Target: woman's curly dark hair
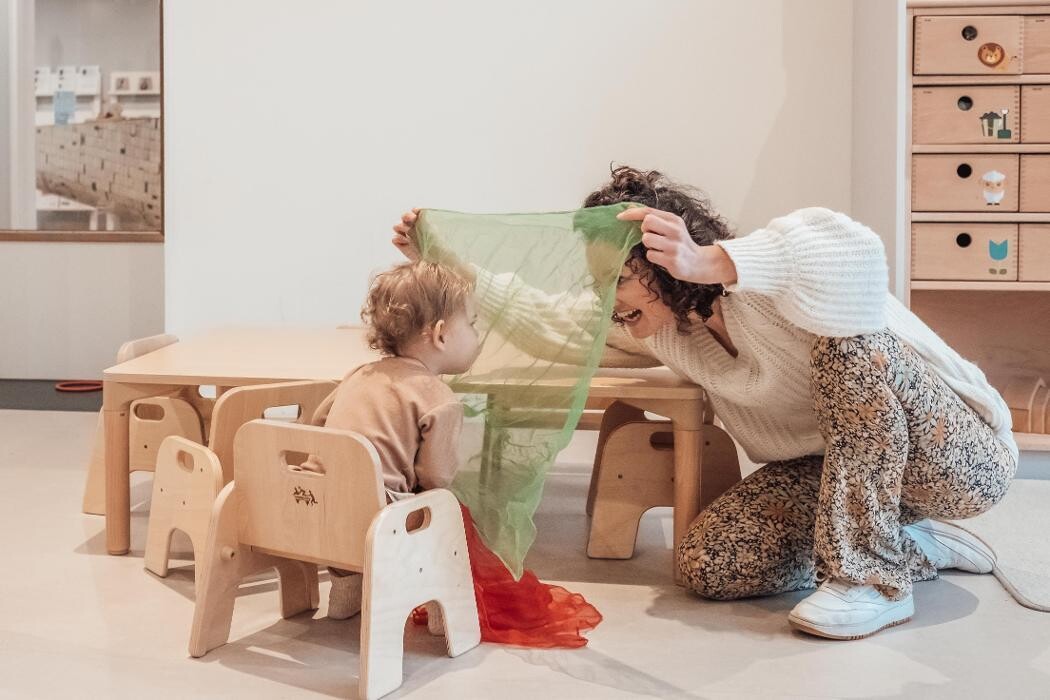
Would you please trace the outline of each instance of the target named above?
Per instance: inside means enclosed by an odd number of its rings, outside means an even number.
[[[644,171],[628,166],[611,168],[611,181],[589,194],[584,201],[583,207],[601,206],[625,202],[633,202],[681,216],[693,240],[700,245],[710,245],[719,240],[731,239],[733,235],[726,221],[714,211],[709,201],[703,193],[693,188],[675,183],[658,171]],[[679,332],[685,333],[694,320],[689,317],[695,312],[704,321],[712,315],[712,302],[725,292],[722,285],[696,284],[675,279],[663,268],[653,264],[647,259],[645,245],[639,244],[631,249],[626,264],[642,278],[642,282],[672,310]]]

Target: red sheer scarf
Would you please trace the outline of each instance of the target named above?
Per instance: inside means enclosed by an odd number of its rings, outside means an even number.
[[[520,579],[515,581],[503,562],[482,542],[468,509],[461,505],[479,616],[482,641],[538,648],[577,648],[588,644],[582,632],[595,628],[602,620],[601,614],[579,594],[540,581],[533,572],[526,570]],[[412,612],[413,622],[424,626],[427,622],[427,613],[423,606]]]

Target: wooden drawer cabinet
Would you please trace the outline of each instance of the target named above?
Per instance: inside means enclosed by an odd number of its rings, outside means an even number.
[[[1017,15],[973,16],[919,16],[915,17],[914,70],[915,75],[971,75],[1020,74],[1022,70],[1022,36],[1026,27],[1025,18]]]
[[[1014,224],[964,224],[920,223],[912,225],[912,278],[918,280],[1003,281],[1018,281],[1018,226]]]
[[[1018,188],[1019,156],[1015,154],[951,154],[943,155],[915,154],[912,159],[912,209],[917,211],[1018,212]]]
[[[949,87],[922,87],[913,89],[913,143],[920,144],[1018,143],[1024,138],[1021,133],[1021,89],[1017,86],[955,86]],[[1041,93],[1033,103],[1042,107]],[[1050,114],[1043,115],[1050,121]]]
[[[1019,241],[1019,280],[1025,282],[1050,282],[1050,224],[1022,224],[1020,228]]]
[[[1022,134],[1021,140],[1026,143],[1050,144],[1050,85],[1036,85],[1021,87],[1021,110],[1020,121]]]
[[[1030,16],[1025,19],[1024,38],[1024,63],[1023,70],[1030,74],[1050,74],[1050,16],[1043,15],[1041,16]]]
[[[1045,212],[1050,213],[1050,155],[1022,155],[1020,169],[1021,176],[1020,199],[1020,212]]]

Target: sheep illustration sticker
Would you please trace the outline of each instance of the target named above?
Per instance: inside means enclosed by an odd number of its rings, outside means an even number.
[[[988,206],[1000,206],[1006,192],[1005,187],[1007,177],[1004,173],[994,170],[983,173],[981,182],[983,189],[983,195]]]

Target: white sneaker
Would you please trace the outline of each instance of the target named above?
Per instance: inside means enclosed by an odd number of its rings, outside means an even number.
[[[958,569],[978,574],[990,573],[995,565],[995,556],[993,551],[979,539],[962,528],[948,523],[927,519],[903,528],[937,569]]]
[[[358,614],[361,609],[362,588],[363,578],[361,574],[353,573],[342,575],[330,572],[331,587],[328,608],[328,617],[337,620],[344,620]]]
[[[914,613],[914,602],[911,594],[899,601],[890,600],[871,585],[861,585],[839,580],[824,582],[818,590],[795,606],[789,615],[790,624],[803,632],[827,638],[845,640],[864,638],[888,627],[902,624],[910,620]]]

